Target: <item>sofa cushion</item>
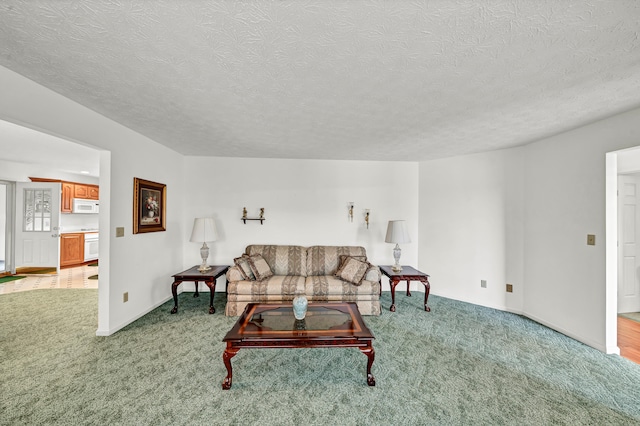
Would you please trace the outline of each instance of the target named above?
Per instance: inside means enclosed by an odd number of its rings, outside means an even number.
[[[269,265],[264,258],[260,255],[253,255],[249,257],[249,263],[252,271],[255,276],[256,280],[262,281],[274,275]]]
[[[229,282],[227,288],[228,300],[250,300],[261,301],[272,300],[277,301],[288,300],[292,300],[297,292],[303,292],[305,288],[305,277],[297,276],[285,276],[275,275],[261,281],[239,281]],[[249,299],[245,299],[234,297],[238,295],[247,295],[253,297]]]
[[[340,265],[340,255],[351,256],[367,256],[364,247],[358,246],[312,246],[307,249],[307,276],[311,276],[334,275],[337,271]]]
[[[263,257],[270,267],[274,275],[292,275],[307,276],[307,250],[305,247],[290,245],[248,245],[245,251],[247,255],[254,255],[258,254]]]
[[[249,260],[249,256],[245,255],[234,259],[234,264],[239,267],[239,269],[245,280],[254,280],[256,279],[255,275],[252,270]]]
[[[343,280],[355,285],[359,285],[363,279],[367,271],[371,265],[367,262],[354,257],[346,257],[344,261],[336,273],[335,276]]]
[[[312,301],[335,301],[339,300],[350,301],[355,299],[379,299],[380,283],[376,281],[361,280],[361,285],[356,286],[333,275],[327,275],[325,276],[311,276],[306,278],[305,285],[305,293]]]

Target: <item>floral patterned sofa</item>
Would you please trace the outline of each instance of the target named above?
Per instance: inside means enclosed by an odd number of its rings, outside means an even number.
[[[330,302],[356,302],[361,315],[380,315],[381,309],[379,298],[381,273],[378,267],[367,263],[365,247],[353,246],[318,246],[306,247],[290,245],[249,245],[242,256],[234,259],[234,265],[227,271],[227,300],[225,315],[236,316],[241,314],[249,302],[272,303],[290,301],[298,294],[303,293],[311,304],[315,301]]]

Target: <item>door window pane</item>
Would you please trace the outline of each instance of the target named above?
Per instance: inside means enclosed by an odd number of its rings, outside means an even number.
[[[24,189],[24,221],[24,232],[47,232],[51,231],[51,203],[52,191],[49,189]]]

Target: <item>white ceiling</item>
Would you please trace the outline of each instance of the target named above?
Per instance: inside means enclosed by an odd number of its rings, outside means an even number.
[[[640,106],[640,2],[633,0],[485,0],[413,1],[313,0],[248,1],[216,0],[97,1],[85,0],[3,0],[0,6],[0,64],[23,75],[185,155],[376,160],[424,160],[517,146]]]
[[[100,154],[97,150],[34,130],[30,129],[8,122],[0,120],[0,160],[29,165],[26,169],[33,170],[35,165],[47,171],[54,170],[65,173],[95,177],[99,177]],[[39,175],[35,177],[55,177]],[[0,171],[0,178],[4,177]]]

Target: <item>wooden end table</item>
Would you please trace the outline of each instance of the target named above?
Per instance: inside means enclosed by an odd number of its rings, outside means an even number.
[[[322,303],[310,302],[305,318],[297,321],[293,315],[292,304],[271,304],[249,303],[236,323],[223,339],[226,344],[226,348],[223,354],[223,361],[228,373],[222,384],[222,389],[229,390],[232,385],[232,371],[231,360],[241,348],[315,348],[338,347],[355,347],[367,356],[367,384],[375,387],[375,379],[371,372],[375,354],[372,344],[374,337],[364,322],[355,302],[337,303]]]
[[[382,273],[390,279],[392,302],[390,309],[391,313],[396,311],[395,302],[395,289],[400,281],[406,281],[407,285],[406,295],[410,297],[411,296],[410,289],[410,281],[420,281],[425,287],[424,310],[430,313],[430,307],[428,307],[427,303],[430,291],[429,275],[419,271],[410,266],[402,266],[402,271],[398,272],[393,271],[390,265],[383,266],[379,266]]]
[[[230,266],[228,265],[212,265],[210,270],[201,273],[198,269],[200,265],[196,265],[189,269],[174,275],[173,274],[174,281],[171,286],[172,293],[174,301],[174,306],[170,313],[173,314],[177,313],[178,309],[178,304],[177,287],[184,281],[195,281],[195,293],[193,297],[199,297],[198,285],[201,280],[210,288],[210,299],[209,314],[215,313],[215,309],[213,304],[216,282],[217,278],[225,274]]]

